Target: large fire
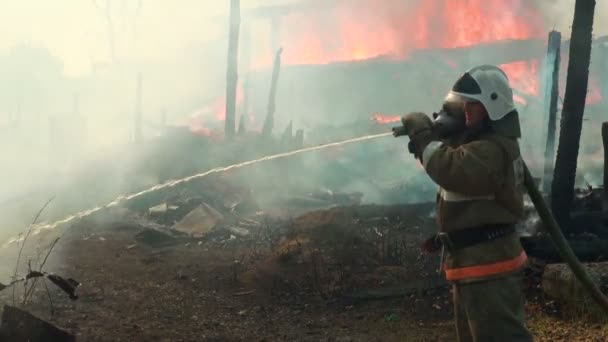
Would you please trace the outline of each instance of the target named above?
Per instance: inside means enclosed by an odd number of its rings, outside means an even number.
[[[331,8],[325,8],[314,11],[302,11],[282,17],[280,29],[280,41],[286,48],[282,58],[285,64],[322,64],[337,61],[346,61],[366,59],[381,56],[404,59],[414,50],[432,48],[449,48],[464,47],[498,40],[546,37],[543,20],[532,0],[419,0],[401,1],[351,0],[338,2]],[[270,65],[272,61],[272,52],[267,48],[260,64]]]
[[[507,75],[512,88],[526,95],[534,96],[538,96],[540,91],[539,66],[539,60],[535,59],[530,61],[520,61],[512,63],[500,65],[500,66]],[[520,98],[517,94],[515,98]]]
[[[329,1],[300,0],[304,5],[309,4],[312,9],[296,11],[281,16],[278,34],[279,43],[285,48],[281,58],[284,65],[321,64],[343,61],[354,61],[382,57],[397,60],[407,60],[413,51],[423,49],[444,49],[468,47],[483,43],[505,40],[545,39],[547,33],[541,10],[536,1],[522,0],[338,0]],[[514,98],[519,104],[526,105],[529,98],[541,96],[541,60],[534,59],[499,65],[507,74],[515,91]],[[252,65],[254,69],[271,67],[275,54],[266,37],[259,36],[252,48]],[[225,99],[221,98],[198,114],[207,118],[214,116],[219,120],[224,120]],[[599,85],[594,79],[590,79],[588,103],[595,103],[601,100]],[[400,116],[375,114],[373,120],[384,123],[399,121]],[[466,67],[455,61],[448,61],[451,68],[458,69]],[[204,134],[208,130],[198,126],[195,130]],[[238,102],[242,97],[242,89],[239,88]]]
[[[324,64],[332,62],[362,60],[381,56],[398,60],[406,60],[413,50],[436,48],[457,48],[501,40],[514,39],[545,38],[546,34],[542,17],[534,2],[526,0],[420,0],[399,1],[352,0],[348,1],[336,1],[333,7],[293,13],[282,17],[280,29],[280,41],[286,48],[282,57],[283,64]],[[525,96],[538,96],[540,91],[539,76],[539,60],[532,60],[500,65],[510,78],[513,87]],[[268,46],[254,64],[255,68],[271,66],[273,55]],[[517,94],[516,100],[523,104],[527,101]],[[453,67],[461,67],[454,63]]]

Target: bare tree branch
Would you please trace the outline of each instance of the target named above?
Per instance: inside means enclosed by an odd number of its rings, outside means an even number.
[[[54,248],[60,238],[58,236],[51,245],[43,261],[40,265],[38,272],[42,273],[43,272],[43,268],[51,252]],[[35,288],[37,284],[38,278],[33,279],[33,283],[29,289],[25,292],[24,301],[23,303],[25,304],[29,297],[32,295]]]
[[[50,203],[54,199],[53,195],[43,206],[38,212],[35,217],[33,221],[30,225],[25,235],[17,257],[14,273],[12,279],[13,283],[17,279],[17,275],[21,257],[23,250],[28,238],[30,235],[33,227],[36,223],[44,210]],[[12,297],[13,305],[15,304],[15,288],[13,287]]]

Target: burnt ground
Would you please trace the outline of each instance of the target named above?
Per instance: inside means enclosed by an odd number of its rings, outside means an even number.
[[[439,258],[420,254],[419,244],[432,232],[431,205],[339,207],[292,217],[276,214],[256,214],[249,219],[260,224],[249,227],[249,235],[239,237],[219,227],[200,239],[172,237],[161,247],[148,245],[135,237],[140,233],[159,226],[144,214],[128,211],[113,214],[110,220],[83,220],[64,233],[44,269],[82,281],[77,300],[72,300],[53,286],[38,286],[32,300],[24,307],[36,315],[76,334],[80,341],[455,341],[449,289],[435,272]],[[605,341],[608,337],[607,326],[559,316],[551,302],[545,302],[534,287],[533,276],[528,279],[530,326],[539,341]],[[4,290],[0,295],[1,302],[11,303],[11,290]],[[7,253],[17,253],[13,248],[2,251],[4,261]],[[22,291],[17,287],[17,300]]]

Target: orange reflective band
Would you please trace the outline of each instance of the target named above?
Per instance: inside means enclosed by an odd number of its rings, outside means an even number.
[[[451,269],[445,268],[446,279],[452,281],[474,278],[484,277],[514,271],[524,265],[527,260],[527,256],[524,250],[520,255],[512,259],[505,261],[482,265],[473,266]]]

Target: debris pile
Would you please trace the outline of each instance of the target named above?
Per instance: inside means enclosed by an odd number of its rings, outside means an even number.
[[[338,295],[351,295],[363,291],[381,288],[394,290],[400,287],[402,296],[406,294],[404,288],[415,282],[412,292],[427,289],[444,283],[436,275],[436,269],[439,265],[438,257],[422,255],[420,245],[431,233],[423,228],[432,225],[432,218],[429,214],[434,209],[431,203],[415,205],[377,206],[371,205],[342,207],[305,214],[294,220],[288,228],[286,235],[281,238],[279,246],[270,256],[253,265],[242,277],[244,282],[265,291],[287,291],[290,295],[314,292],[328,298]],[[419,280],[432,279],[423,285]]]
[[[542,288],[544,293],[561,304],[566,306],[573,315],[592,315],[596,317],[605,317],[602,310],[582,287],[568,266],[562,263],[546,265],[542,278]],[[586,264],[587,271],[591,277],[604,293],[608,293],[608,263],[604,262],[600,263],[590,263]]]

